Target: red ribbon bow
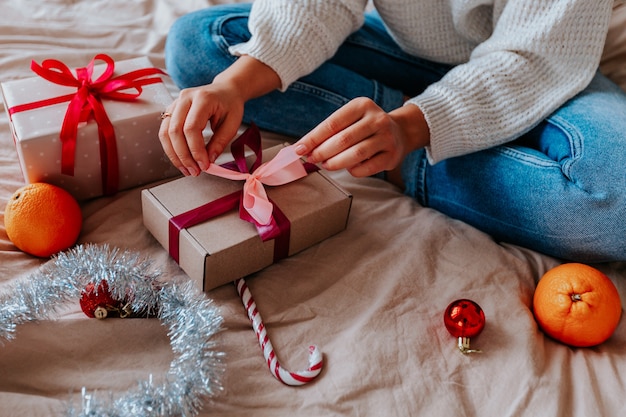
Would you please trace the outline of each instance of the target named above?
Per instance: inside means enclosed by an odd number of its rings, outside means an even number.
[[[45,59],[40,66],[33,60],[30,67],[36,74],[53,83],[76,88],[76,92],[61,96],[15,106],[9,109],[9,114],[30,110],[69,101],[60,134],[62,149],[61,170],[63,174],[73,176],[78,125],[82,122],[87,122],[92,115],[97,124],[99,137],[103,193],[108,196],[117,192],[119,181],[119,166],[114,128],[104,109],[101,99],[105,98],[114,100],[129,101],[137,99],[142,93],[142,86],[163,82],[160,77],[151,77],[158,74],[167,75],[162,70],[155,68],[143,68],[114,77],[114,60],[106,54],[97,54],[86,67],[76,69],[76,77],[63,62],[52,59]],[[103,60],[107,66],[104,71],[96,80],[92,79],[96,60]]]

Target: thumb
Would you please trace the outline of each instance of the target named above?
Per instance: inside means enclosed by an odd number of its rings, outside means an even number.
[[[235,137],[242,122],[242,118],[240,117],[228,116],[220,122],[213,130],[213,134],[207,146],[207,150],[211,163],[215,162],[218,156],[223,152],[226,147]]]

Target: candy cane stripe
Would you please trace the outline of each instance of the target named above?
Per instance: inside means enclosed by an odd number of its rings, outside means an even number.
[[[235,286],[249,317],[270,371],[279,381],[287,385],[294,386],[303,385],[313,380],[320,374],[323,367],[323,355],[315,345],[309,346],[309,367],[305,370],[294,372],[290,372],[282,368],[275,353],[273,346],[268,336],[261,316],[259,313],[255,302],[243,278],[235,281]]]

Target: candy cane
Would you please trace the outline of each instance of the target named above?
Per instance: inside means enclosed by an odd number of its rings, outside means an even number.
[[[235,283],[238,293],[246,309],[257,337],[270,371],[278,380],[287,385],[294,386],[298,386],[303,385],[313,380],[320,374],[323,365],[321,352],[315,345],[309,346],[309,368],[298,372],[289,372],[281,366],[275,353],[274,349],[265,329],[262,318],[258,311],[254,300],[244,279],[237,279]]]

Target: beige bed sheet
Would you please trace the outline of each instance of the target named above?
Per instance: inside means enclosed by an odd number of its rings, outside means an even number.
[[[488,235],[417,204],[390,185],[374,178],[356,179],[343,172],[331,175],[355,196],[347,231],[247,278],[280,360],[288,370],[306,368],[308,344],[315,343],[324,351],[324,370],[315,382],[296,388],[284,386],[269,374],[247,316],[232,284],[208,292],[224,316],[225,328],[219,335],[220,348],[226,355],[222,394],[204,405],[201,416],[560,416],[567,417],[620,416],[626,414],[626,326],[622,319],[614,336],[596,348],[572,349],[545,337],[538,329],[531,312],[531,300],[536,280],[559,261],[532,251],[494,242]],[[56,319],[19,326],[15,340],[0,345],[0,416],[60,416],[67,401],[79,399],[82,386],[105,395],[119,396],[142,380],[165,372],[173,356],[165,330],[155,319],[104,320],[87,319],[75,301],[63,306]],[[149,56],[157,66],[163,66],[163,46],[169,25],[178,16],[213,3],[205,0],[20,0],[4,3],[0,15],[0,79],[5,80],[29,76],[30,59],[58,58],[73,66],[81,66],[102,51],[118,60],[138,56]],[[102,243],[139,252],[152,259],[168,280],[186,277],[142,225],[139,188],[83,203],[84,225],[80,243]],[[483,333],[471,342],[485,353],[464,356],[443,326],[442,315],[447,304],[460,297],[468,297],[482,305],[488,321]],[[36,279],[37,268],[46,261],[23,254],[10,243],[0,220],[0,292],[17,280]],[[23,182],[5,114],[0,115],[0,209]],[[623,298],[626,293],[626,268],[620,263],[599,266],[615,281]],[[281,140],[266,133],[266,142]]]

